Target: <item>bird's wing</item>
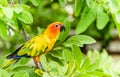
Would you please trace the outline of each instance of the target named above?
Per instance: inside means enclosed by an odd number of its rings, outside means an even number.
[[[17,58],[17,54],[19,50],[23,47],[23,45],[17,49],[12,53],[5,57],[8,59]]]
[[[43,35],[39,35],[35,37],[30,40],[31,41],[26,42],[24,46],[18,51],[17,55],[19,56],[27,54],[29,56],[39,56],[44,53],[46,49],[47,49],[50,42],[49,38],[47,36]]]

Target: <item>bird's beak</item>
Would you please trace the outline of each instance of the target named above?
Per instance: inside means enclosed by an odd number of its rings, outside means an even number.
[[[63,24],[60,28],[60,32],[64,30],[65,32],[65,28]]]

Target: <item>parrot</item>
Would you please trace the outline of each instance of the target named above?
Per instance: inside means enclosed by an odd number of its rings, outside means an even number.
[[[5,67],[6,67],[17,62],[18,61],[22,58],[24,57],[27,58],[33,58],[34,62],[36,66],[36,68],[39,68],[40,59],[41,55],[42,55],[52,50],[53,47],[58,38],[59,35],[61,31],[65,30],[65,29],[64,25],[60,22],[54,22],[49,25],[48,26],[43,33],[39,34],[26,42],[20,47],[12,53],[6,56],[7,59],[10,59],[10,61],[4,65],[2,66]]]

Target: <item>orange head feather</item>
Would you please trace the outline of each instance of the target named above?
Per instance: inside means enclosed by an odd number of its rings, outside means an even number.
[[[57,38],[57,37],[63,29],[64,31],[65,29],[65,28],[61,22],[53,22],[55,23],[51,23],[47,28],[44,33],[47,35],[48,35],[48,37],[52,39],[53,38]]]

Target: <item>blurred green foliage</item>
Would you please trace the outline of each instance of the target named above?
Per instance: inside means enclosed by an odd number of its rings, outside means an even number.
[[[41,57],[41,61],[44,69],[46,69],[44,71],[40,69],[39,74],[35,73],[36,69],[31,67],[31,63],[28,64],[29,60],[29,59],[24,58],[22,59],[15,65],[10,66],[7,70],[7,71],[3,69],[0,69],[0,77],[41,77],[39,76],[46,77],[118,77],[120,74],[119,70],[116,70],[115,65],[112,60],[112,59],[107,53],[104,49],[102,53],[100,53],[96,50],[92,51],[88,51],[87,56],[83,54],[79,48],[80,47],[84,47],[84,44],[90,44],[95,43],[95,39],[100,40],[98,39],[102,40],[103,44],[102,46],[105,47],[108,45],[108,41],[113,37],[110,33],[110,31],[114,29],[116,25],[118,31],[119,37],[120,35],[120,14],[119,10],[120,6],[118,0],[0,0],[0,53],[2,53],[0,56],[0,66],[1,66],[8,61],[4,58],[8,52],[12,52],[21,45],[34,36],[38,34],[43,32],[47,25],[55,21],[62,21],[66,28],[66,31],[61,33],[52,51],[46,54]],[[71,29],[75,31],[71,33]],[[72,33],[73,36],[69,37]],[[92,36],[93,38],[89,37]]]
[[[114,62],[111,56],[108,55],[106,50],[103,50],[101,54],[100,51],[96,50],[90,51],[89,50],[86,57],[81,51],[78,46],[74,45],[73,45],[71,49],[67,48],[65,48],[60,51],[61,50],[53,51],[45,55],[42,55],[41,58],[41,62],[43,66],[44,70],[45,71],[39,70],[36,75],[35,71],[39,69],[32,68],[30,63],[28,64],[27,62],[28,60],[24,58],[22,59],[15,65],[8,68],[7,67],[7,71],[2,69],[0,69],[0,76],[3,77],[119,77],[120,74],[119,69],[120,69],[119,65],[120,63],[114,63]],[[54,54],[55,56],[51,58]],[[58,61],[62,61],[62,65],[61,62]],[[3,62],[2,60],[1,64]],[[52,59],[54,60],[49,60]],[[52,53],[53,52],[55,53]]]

